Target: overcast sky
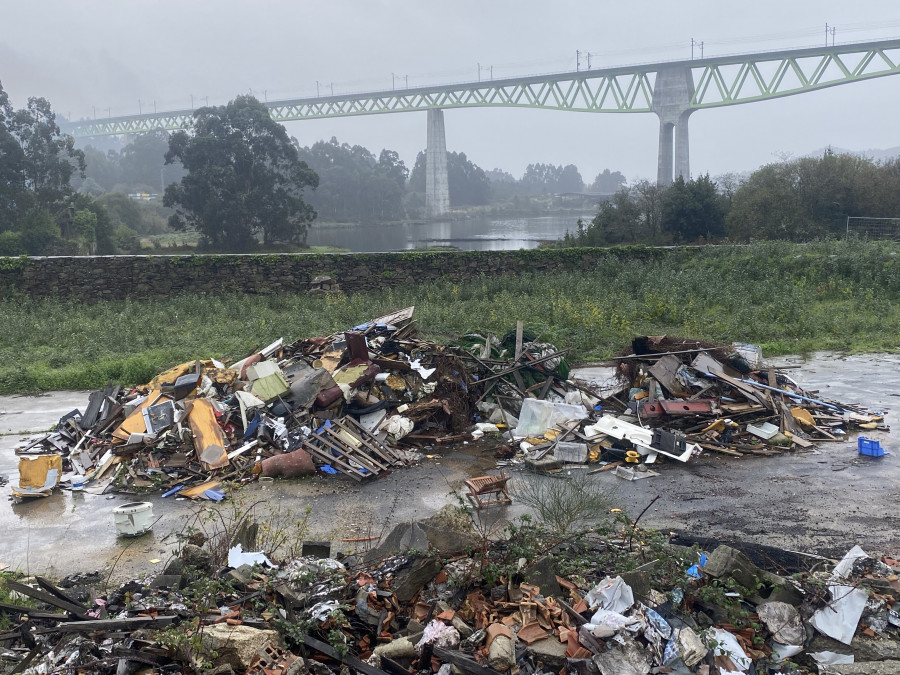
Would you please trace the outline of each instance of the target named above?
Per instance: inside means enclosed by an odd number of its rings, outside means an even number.
[[[343,92],[390,89],[393,73],[415,86],[477,79],[479,62],[485,79],[492,65],[494,78],[575,69],[576,50],[592,53],[592,65],[620,65],[691,57],[691,38],[704,42],[705,56],[824,44],[825,23],[835,26],[837,43],[900,37],[900,5],[894,0],[757,0],[753,2],[645,0],[622,2],[571,0],[326,0],[190,1],[40,0],[34,3],[3,0],[0,12],[0,81],[18,107],[30,96],[45,96],[59,113],[77,118],[138,113],[138,101],[145,110],[183,109],[206,98],[216,105],[247,91],[270,100],[315,95],[317,79],[322,92]],[[893,76],[778,100],[696,112],[691,118],[691,174],[749,170],[786,155],[801,155],[828,145],[858,150],[900,147],[900,77]],[[445,115],[448,150],[462,151],[486,170],[498,167],[520,176],[529,162],[575,163],[588,183],[601,169],[621,170],[630,179],[655,177],[658,123],[655,114],[599,114],[495,108],[448,110]],[[290,123],[287,130],[305,145],[332,137],[373,150],[396,149],[410,167],[425,143],[425,112]]]

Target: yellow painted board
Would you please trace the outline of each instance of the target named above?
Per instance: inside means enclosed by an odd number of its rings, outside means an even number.
[[[147,431],[145,421],[143,415],[143,410],[147,407],[156,403],[162,394],[159,390],[153,390],[147,396],[141,404],[131,412],[127,418],[122,422],[112,435],[121,441],[127,441],[132,433],[144,433]]]
[[[62,472],[62,456],[57,454],[52,455],[26,456],[20,457],[18,464],[19,476],[19,487],[12,486],[12,493],[17,497],[39,497],[48,496],[54,487],[58,486]]]
[[[180,496],[184,496],[192,499],[196,499],[200,497],[208,490],[218,488],[220,485],[220,481],[215,480],[211,480],[192,487],[181,490],[178,494]]]
[[[800,407],[795,407],[790,410],[792,417],[803,426],[810,428],[811,427],[815,426],[815,421],[809,411]]]
[[[175,382],[180,377],[195,371],[197,361],[190,361],[175,366],[159,374],[150,381],[145,387],[152,390],[157,390],[161,388],[163,384],[170,384]],[[208,359],[199,361],[203,369],[216,368],[212,360]]]
[[[230,464],[225,449],[225,439],[222,429],[216,420],[214,407],[208,399],[200,398],[194,401],[189,418],[189,424],[194,436],[194,445],[197,456],[207,469],[221,468]]]

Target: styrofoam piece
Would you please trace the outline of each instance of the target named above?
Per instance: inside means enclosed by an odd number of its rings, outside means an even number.
[[[768,440],[779,433],[779,427],[767,422],[759,425],[747,424],[746,431],[764,440]]]

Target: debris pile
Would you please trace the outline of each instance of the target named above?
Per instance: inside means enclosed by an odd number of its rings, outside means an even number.
[[[555,471],[565,464],[601,463],[625,479],[653,476],[627,464],[653,464],[660,456],[685,462],[708,450],[733,456],[777,454],[789,448],[843,440],[854,430],[885,430],[883,417],[856,406],[826,400],[797,386],[786,368],[765,367],[757,348],[703,344],[665,337],[638,337],[624,355],[615,358],[618,385],[607,392],[572,379],[564,351],[525,332],[521,322],[505,337],[470,334],[459,345],[443,346],[418,338],[411,307],[327,337],[304,338],[288,345],[281,339],[229,366],[213,359],[185,363],[160,374],[144,386],[130,389],[114,386],[92,393],[87,408],[62,417],[54,431],[19,448],[21,477],[12,494],[18,499],[46,496],[59,484],[93,493],[157,491],[188,498],[222,500],[226,480],[238,484],[264,477],[293,477],[319,472],[344,474],[361,481],[381,476],[417,460],[423,448],[474,441],[488,434],[503,434],[496,450],[499,466],[524,465],[536,471]]]
[[[846,442],[849,432],[857,430],[886,430],[883,415],[870,413],[858,405],[828,400],[813,391],[804,391],[790,376],[790,367],[772,367],[764,365],[759,347],[752,345],[717,346],[661,336],[637,338],[631,346],[631,353],[616,357],[618,375],[624,386],[619,399],[640,425],[651,429],[662,440],[667,432],[683,434],[686,443],[694,443],[696,448],[738,456],[745,454],[769,455],[793,446],[805,448],[820,442]]]
[[[543,384],[532,385],[556,395],[549,400],[497,396],[500,401],[514,401],[520,406],[509,411],[518,416],[516,428],[511,431],[520,451],[507,453],[508,464],[523,462],[534,470],[555,471],[565,464],[603,463],[601,470],[615,469],[618,476],[631,480],[658,475],[644,467],[663,457],[686,463],[707,450],[739,458],[745,454],[776,455],[794,448],[807,448],[823,442],[846,442],[851,431],[887,430],[882,413],[870,413],[858,405],[827,400],[814,391],[805,391],[789,375],[791,368],[765,366],[759,348],[752,345],[718,345],[659,336],[637,338],[622,355],[615,357],[615,384],[603,392],[578,382],[557,383],[551,375]]]
[[[519,381],[533,369],[557,375],[562,360],[551,345],[525,346],[531,365],[479,360],[463,348],[441,346],[417,338],[412,306],[328,337],[305,338],[288,345],[281,339],[231,365],[206,359],[180,364],[156,376],[146,385],[129,389],[115,385],[92,393],[86,411],[74,410],[60,419],[55,430],[16,449],[20,459],[20,482],[12,488],[15,499],[46,496],[58,485],[98,494],[113,490],[128,493],[151,491],[193,499],[222,500],[225,482],[241,483],[263,477],[294,477],[319,472],[344,474],[361,481],[381,476],[417,460],[418,454],[409,447],[463,442],[500,429],[495,424],[477,424],[477,407],[507,374]],[[550,351],[533,356],[534,348]]]
[[[723,544],[708,553],[673,546],[651,553],[621,539],[579,538],[577,544],[553,541],[539,558],[508,561],[510,541],[494,541],[479,557],[434,550],[348,556],[341,561],[309,556],[274,564],[263,554],[231,549],[227,566],[220,568],[205,549],[187,543],[160,575],[132,581],[109,592],[98,592],[99,579],[80,575],[55,584],[41,577],[5,582],[5,590],[31,605],[0,602],[5,629],[0,632],[0,671],[31,673],[249,673],[263,675],[348,673],[406,675],[413,673],[623,675],[670,673],[738,674],[770,672],[841,672],[840,664],[889,658],[900,634],[898,561],[872,558],[856,546],[838,564],[816,555],[797,554],[791,577],[760,568],[742,551]],[[574,545],[585,555],[576,574],[566,579],[555,571]],[[604,566],[597,559],[619,561]],[[491,567],[504,559],[510,566]]]

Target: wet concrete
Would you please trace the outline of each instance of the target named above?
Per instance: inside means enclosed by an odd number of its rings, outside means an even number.
[[[744,540],[796,550],[842,553],[856,542],[873,551],[896,553],[900,546],[898,499],[900,495],[900,449],[895,431],[870,434],[896,454],[878,459],[857,456],[855,442],[823,443],[818,449],[788,453],[782,456],[733,458],[707,453],[689,466],[672,462],[658,465],[661,476],[629,483],[601,473],[595,479],[615,490],[617,501],[634,516],[659,494],[660,498],[640,521],[645,526],[692,535]],[[0,566],[60,575],[76,571],[106,570],[115,581],[164,564],[175,542],[164,536],[192,524],[197,503],[154,495],[137,498],[153,503],[156,522],[152,533],[132,540],[116,537],[111,511],[115,506],[137,500],[133,495],[96,495],[58,490],[51,497],[20,504],[0,504]],[[472,445],[434,451],[417,466],[398,470],[384,478],[361,484],[342,476],[251,484],[232,495],[246,505],[259,502],[258,513],[291,511],[300,515],[308,504],[312,508],[310,539],[333,539],[339,547],[362,546],[338,540],[381,535],[397,523],[428,516],[445,504],[458,501],[454,493],[468,477],[483,474],[495,465],[490,449]],[[821,352],[806,360],[799,357],[776,361],[803,366],[794,379],[827,397],[890,413],[894,405],[900,355],[845,356]],[[0,466],[0,472],[17,481],[16,458],[12,450],[26,431],[48,430],[64,413],[87,404],[87,392],[60,392],[38,397],[0,397]],[[485,529],[492,529],[524,512],[520,506],[496,507],[485,514]],[[226,501],[219,509],[233,508]],[[7,485],[0,494],[11,494]],[[585,374],[600,376],[603,370]]]

